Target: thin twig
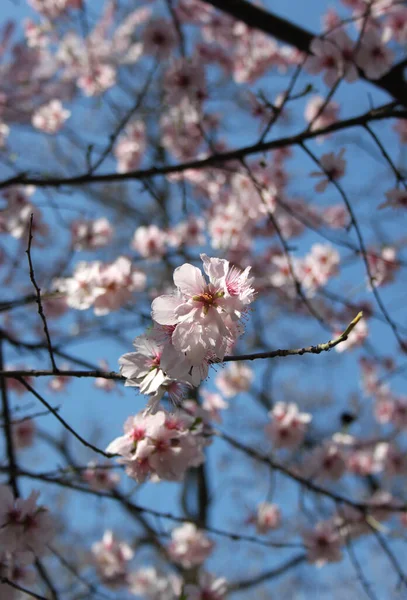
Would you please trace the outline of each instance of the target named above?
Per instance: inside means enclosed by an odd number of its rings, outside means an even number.
[[[50,358],[54,373],[58,373],[58,369],[55,360],[51,341],[48,327],[45,315],[43,310],[41,298],[41,291],[36,282],[35,277],[33,265],[31,255],[31,246],[33,237],[32,233],[33,219],[33,213],[31,213],[29,229],[29,234],[28,247],[26,251],[28,257],[29,267],[30,279],[36,291],[36,301],[38,305],[38,312],[41,318],[43,323],[43,327],[47,342],[48,350]]]

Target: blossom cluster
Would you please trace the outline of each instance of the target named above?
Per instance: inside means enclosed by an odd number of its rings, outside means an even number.
[[[230,265],[227,260],[208,257],[202,253],[201,257],[209,282],[206,281],[200,269],[187,263],[176,269],[174,273],[175,293],[157,297],[152,304],[152,316],[156,327],[150,332],[135,339],[134,344],[136,351],[122,356],[119,361],[122,375],[126,378],[126,385],[138,387],[141,392],[150,396],[149,406],[154,411],[166,391],[176,403],[182,398],[187,386],[196,386],[207,376],[209,363],[222,361],[227,351],[231,349],[243,331],[242,318],[255,294],[249,274],[250,267],[243,271]]]
[[[301,282],[303,288],[308,296],[313,296],[318,289],[326,285],[330,278],[338,274],[338,270],[340,261],[340,256],[337,250],[329,244],[314,244],[311,248],[310,252],[303,258],[292,258],[291,265],[286,255],[278,253],[271,256],[269,260],[269,265],[270,271],[269,280],[272,286],[278,288],[284,288],[289,295],[296,293],[294,282],[294,277]]]
[[[108,588],[115,590],[121,587],[127,587],[131,594],[151,600],[176,600],[181,597],[190,600],[199,600],[203,598],[213,600],[222,600],[226,597],[227,585],[225,578],[215,576],[205,571],[200,569],[194,584],[184,582],[180,576],[172,573],[162,573],[151,567],[142,567],[135,571],[131,570],[131,562],[135,554],[131,546],[125,542],[118,539],[111,530],[106,530],[102,539],[94,543],[91,550],[91,559],[101,582]],[[166,550],[171,560],[185,569],[200,568],[212,552],[213,544],[204,532],[191,523],[186,523],[173,530],[171,534],[171,541]]]
[[[55,523],[47,508],[37,504],[39,493],[33,491],[27,499],[15,497],[10,487],[6,485],[0,485],[0,575],[15,583],[22,585],[26,584],[30,585],[35,579],[35,572],[30,569],[36,558],[40,557],[48,551],[48,545],[54,537],[55,529]],[[3,581],[0,585],[1,597],[14,599],[14,589]]]
[[[153,415],[144,412],[128,418],[124,425],[124,434],[111,442],[106,449],[106,452],[119,455],[118,463],[125,465],[126,473],[137,481],[142,482],[149,478],[155,481],[161,480],[178,481],[182,480],[187,469],[191,467],[196,467],[204,462],[204,455],[203,451],[208,442],[204,435],[203,426],[192,417],[187,414],[169,413],[163,410],[159,410]]]
[[[133,292],[144,291],[146,282],[146,275],[140,270],[134,267],[128,257],[120,256],[114,262],[105,264],[99,261],[78,263],[72,277],[56,279],[53,284],[55,291],[66,296],[67,305],[78,310],[86,310],[92,306],[96,315],[101,316],[118,309],[131,299]]]

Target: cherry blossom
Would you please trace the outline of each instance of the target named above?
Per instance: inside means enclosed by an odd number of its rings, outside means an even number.
[[[407,189],[399,189],[395,188],[386,192],[387,201],[381,204],[379,208],[390,206],[396,208],[407,208]]]
[[[179,352],[170,344],[159,340],[156,333],[137,337],[134,341],[136,352],[124,354],[119,360],[121,374],[127,379],[124,385],[138,387],[142,393],[150,396],[148,406],[149,412],[155,412],[163,395],[167,392],[175,405],[179,405],[188,388],[191,384],[196,385],[207,375],[207,364],[206,369],[202,366],[198,369],[194,369],[190,362],[183,354]]]
[[[361,46],[357,53],[356,60],[358,65],[363,69],[366,76],[373,80],[378,79],[387,73],[391,67],[393,62],[393,53],[383,42],[378,33],[371,29],[365,32],[362,38]]]
[[[202,407],[210,416],[210,420],[220,423],[222,419],[220,411],[225,410],[229,405],[222,397],[221,395],[216,393],[212,393],[204,389],[200,390],[200,394],[202,398]]]
[[[131,245],[140,255],[146,258],[157,260],[163,256],[166,251],[166,234],[155,225],[151,225],[147,227],[141,226],[135,231]]]
[[[92,489],[99,490],[113,490],[120,480],[120,476],[111,469],[109,463],[101,464],[92,461],[88,463],[88,468],[84,471],[83,476],[84,479]]]
[[[335,481],[341,478],[345,472],[347,467],[346,458],[342,448],[337,444],[329,440],[324,442],[322,446],[316,448],[310,456],[307,463],[306,468],[310,476],[316,479],[327,479]]]
[[[118,163],[117,166],[117,171],[120,173],[124,173],[138,168],[144,153],[146,141],[145,136],[145,124],[139,121],[136,121],[128,124],[123,133],[118,139],[114,152]]]
[[[179,481],[183,479],[186,470],[190,467],[199,466],[204,460],[203,450],[205,443],[200,427],[194,425],[194,420],[187,415],[179,416],[172,416],[164,411],[159,411],[152,415],[143,413],[129,418],[124,425],[124,435],[111,442],[105,451],[120,454],[119,463],[124,464],[128,475],[140,482],[145,481],[148,476],[155,475],[160,479]]]
[[[8,137],[10,132],[10,127],[0,121],[0,149],[3,149],[6,145],[6,141]]]
[[[194,523],[186,523],[183,525],[173,530],[171,534],[171,541],[167,549],[172,560],[176,563],[187,569],[201,565],[213,551],[214,543],[208,539],[204,532],[198,529]]]
[[[112,65],[99,63],[101,64],[92,64],[79,78],[77,81],[78,86],[86,96],[93,96],[102,94],[107,90],[113,87],[116,83],[116,71]]]
[[[120,256],[112,263],[104,264],[98,261],[89,263],[85,262],[78,263],[72,277],[54,280],[53,285],[54,289],[60,293],[65,295],[68,306],[80,310],[85,310],[93,306],[95,314],[99,316],[107,314],[113,310],[117,310],[129,300],[134,292],[143,290],[146,282],[146,277],[144,273],[132,265],[131,261],[126,257]]]
[[[273,409],[268,413],[272,421],[266,427],[266,432],[270,437],[273,444],[276,448],[295,448],[301,444],[305,436],[307,429],[312,417],[307,413],[300,413],[296,404],[293,403],[287,404],[283,402],[278,402]]]
[[[158,323],[165,326],[175,326],[171,338],[172,344],[178,351],[183,352],[193,365],[200,365],[210,350],[220,361],[241,332],[239,330],[240,320],[247,307],[254,300],[254,291],[251,285],[252,281],[249,277],[250,267],[242,272],[238,269],[230,266],[229,262],[222,259],[210,258],[203,254],[201,258],[204,265],[204,269],[210,280],[208,285],[199,269],[187,263],[176,269],[174,273],[174,281],[178,293],[171,296],[160,296],[152,302],[152,318]]]
[[[316,184],[315,189],[318,192],[324,192],[331,181],[336,181],[344,176],[346,167],[346,162],[343,156],[346,149],[341,149],[338,155],[332,152],[322,155],[320,162],[323,171],[310,172],[310,176],[315,177],[322,177],[322,180]]]
[[[49,134],[54,134],[61,130],[65,122],[70,116],[70,110],[64,109],[62,104],[59,100],[55,99],[42,106],[35,111],[32,118],[32,123],[35,128]]]
[[[206,572],[200,572],[198,583],[197,585],[187,584],[184,588],[184,593],[186,600],[222,600],[226,598],[227,590],[227,583],[226,579],[222,577],[218,577]]]
[[[5,577],[10,581],[27,588],[31,587],[35,582],[36,578],[35,571],[30,567],[32,562],[32,555],[28,552],[11,553],[2,549],[0,553],[0,578]],[[5,582],[0,584],[0,596],[6,600],[18,600],[18,592]]]
[[[383,32],[383,41],[387,43],[392,39],[396,40],[400,44],[407,42],[407,8],[404,6],[394,6],[387,12]]]
[[[51,391],[55,393],[59,393],[64,392],[66,387],[71,380],[70,376],[58,375],[50,379],[48,383],[48,387]],[[61,370],[70,370],[70,365],[64,362],[61,366]]]
[[[129,591],[133,594],[147,599],[145,600],[178,600],[182,592],[182,580],[174,574],[166,576],[159,572],[153,567],[145,567],[129,574]]]
[[[172,49],[176,46],[177,38],[171,22],[162,18],[158,18],[149,22],[142,33],[143,47],[144,52],[160,58],[167,58],[171,52]]]
[[[95,542],[92,546],[92,550],[93,560],[99,577],[105,586],[115,589],[127,583],[127,564],[133,557],[134,553],[131,547],[127,543],[120,541],[116,538],[111,530],[107,530],[104,534],[102,540]]]
[[[394,281],[395,276],[400,267],[397,258],[397,252],[395,248],[390,246],[384,246],[380,252],[368,252],[367,257],[372,281],[368,279],[368,289],[371,289],[372,284],[376,287],[380,287],[388,284]]]
[[[7,378],[6,382],[8,390],[12,391],[19,396],[23,395],[27,393],[27,389],[22,382],[16,379],[12,378]],[[25,370],[25,365],[15,365],[10,363],[6,365],[5,370]],[[26,376],[23,378],[30,386],[33,382],[32,377]]]
[[[304,114],[306,120],[310,125],[311,130],[316,130],[326,128],[338,120],[338,117],[340,108],[338,103],[332,100],[327,102],[323,96],[315,95],[311,97],[306,106]],[[328,136],[320,136],[316,139],[321,142]]]
[[[341,550],[342,540],[335,527],[328,521],[323,522],[319,522],[314,529],[305,531],[303,535],[304,544],[307,550],[307,558],[310,563],[315,563],[317,567],[321,567],[330,562],[339,562],[342,558],[342,554]]]
[[[98,218],[98,219],[86,221],[87,220],[80,220],[74,221],[71,225],[72,241],[72,245],[75,250],[93,250],[104,247],[109,244],[113,236],[113,229],[107,218]]]
[[[35,423],[33,419],[27,418],[13,424],[12,428],[12,432],[14,448],[18,449],[22,449],[26,448],[31,447],[34,441],[36,430]]]
[[[58,18],[66,9],[70,2],[69,0],[28,0],[33,9],[35,10],[43,16],[52,19]]]
[[[94,381],[95,387],[109,393],[116,389],[116,385],[115,381],[101,377],[97,377]],[[104,360],[100,360],[99,364],[102,371],[108,371],[109,369],[108,363]]]
[[[221,392],[226,398],[230,398],[241,392],[249,390],[254,376],[253,370],[249,366],[239,362],[232,362],[216,376],[216,385]]]
[[[353,51],[353,43],[343,30],[336,30],[330,34],[324,39],[314,38],[309,47],[313,55],[306,60],[305,67],[310,74],[317,74],[324,71],[324,80],[327,86],[333,87],[340,77],[349,82],[354,82],[358,77],[357,70],[354,64]]]
[[[265,534],[272,530],[277,529],[281,524],[281,513],[280,509],[277,504],[272,504],[265,502],[258,504],[257,512],[256,516],[254,520],[255,521],[256,529],[258,534]]]
[[[165,81],[165,87],[167,94],[167,102],[172,105],[175,105],[184,99],[190,100],[194,102],[201,102],[206,96],[206,90],[205,73],[202,65],[196,59],[188,61],[186,58],[175,59],[166,72]]]
[[[1,484],[0,489],[0,537],[2,548],[6,549],[10,552],[28,552],[33,555],[40,556],[46,552],[47,546],[53,537],[55,532],[55,525],[53,519],[45,507],[37,504],[39,492],[32,492],[27,499],[15,498],[10,487]]]

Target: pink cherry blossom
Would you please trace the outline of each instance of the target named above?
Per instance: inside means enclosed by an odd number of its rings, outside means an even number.
[[[316,184],[315,189],[318,192],[324,192],[329,183],[333,180],[336,181],[344,176],[346,168],[346,162],[343,156],[346,149],[341,149],[338,154],[332,152],[322,155],[320,162],[323,171],[317,171],[309,173],[313,177],[322,177],[322,180]]]
[[[100,218],[93,220],[80,220],[74,221],[71,225],[72,241],[72,245],[75,250],[92,250],[104,247],[109,244],[112,239],[113,233],[113,229],[107,218]]]
[[[27,19],[24,23],[24,33],[29,47],[41,49],[46,47],[49,43],[49,34],[52,28],[49,24],[44,22],[40,24],[34,23],[31,19]]]
[[[114,380],[108,379],[104,377],[97,377],[94,381],[95,387],[109,393],[116,389],[116,384]],[[109,371],[109,366],[106,360],[100,360],[99,363],[100,369],[103,371]]]
[[[307,550],[307,558],[310,563],[315,563],[317,567],[321,567],[330,562],[339,562],[342,558],[342,554],[341,550],[342,542],[341,538],[335,527],[328,521],[323,522],[319,522],[314,529],[305,531],[303,535],[304,544]]]
[[[102,94],[116,84],[116,71],[112,65],[100,63],[91,65],[79,78],[77,82],[78,87],[82,90],[85,96],[94,96]]]
[[[401,396],[394,398],[392,408],[390,419],[394,426],[398,429],[407,429],[407,397]]]
[[[99,577],[105,586],[114,589],[127,583],[127,563],[132,559],[134,554],[132,548],[125,542],[119,541],[114,535],[112,531],[108,530],[104,534],[102,540],[95,542],[92,546],[92,550],[93,560]]]
[[[394,281],[396,273],[400,269],[400,265],[397,259],[397,252],[395,248],[390,246],[384,246],[380,252],[368,252],[367,255],[372,281],[368,280],[368,289],[371,289],[372,283],[376,287],[380,287],[388,284]]]
[[[384,43],[376,31],[370,29],[363,34],[360,50],[358,50],[356,59],[358,66],[362,68],[367,78],[375,80],[378,79],[387,73],[391,68],[393,61],[393,53]]]
[[[331,87],[342,77],[349,82],[354,82],[358,77],[353,57],[353,43],[344,31],[340,30],[336,30],[330,34],[324,39],[314,38],[309,47],[313,55],[306,60],[305,67],[309,73],[314,74],[324,72],[324,80],[326,84]]]
[[[62,375],[57,375],[49,380],[48,387],[51,391],[55,393],[59,393],[64,392],[66,387],[71,380],[71,377]],[[65,363],[60,366],[61,370],[69,370],[71,365]]]
[[[176,227],[168,231],[168,243],[172,246],[176,247],[189,246],[202,246],[205,242],[205,237],[204,233],[205,227],[205,223],[203,218],[197,217],[190,215],[187,221],[180,222]]]
[[[81,262],[77,264],[73,276],[67,278],[54,280],[53,285],[54,289],[60,293],[65,295],[68,306],[80,310],[85,310],[93,306],[96,316],[105,315],[112,311],[117,310],[130,300],[133,292],[145,290],[146,276],[142,271],[134,267],[129,258],[120,255],[114,262],[105,264],[98,261],[89,263]]]
[[[171,296],[160,296],[152,302],[152,317],[160,325],[175,326],[171,338],[172,344],[178,351],[183,352],[193,365],[200,365],[209,351],[221,361],[227,351],[240,333],[238,326],[242,315],[254,298],[254,291],[251,285],[252,281],[249,277],[250,267],[242,272],[229,264],[227,260],[212,258],[201,255],[205,271],[209,278],[209,285],[199,269],[187,263],[176,269],[174,273],[174,282],[177,288],[177,293]]]
[[[184,589],[185,600],[223,600],[226,598],[227,590],[227,582],[225,578],[221,577],[217,577],[209,573],[200,571],[198,579],[198,583],[196,585],[192,584],[187,584]]]
[[[132,594],[151,600],[177,600],[181,597],[182,591],[182,580],[177,575],[173,574],[165,575],[159,572],[153,567],[145,567],[129,574],[129,589]]]
[[[328,440],[314,450],[310,456],[306,465],[307,473],[308,471],[310,477],[322,480],[326,479],[335,481],[341,478],[346,470],[346,457],[341,446],[330,440]]]
[[[377,452],[375,447],[371,448],[353,450],[348,457],[347,464],[347,469],[352,473],[359,476],[367,476],[381,471],[383,467],[382,468],[381,451]]]
[[[202,370],[191,372],[192,365],[184,355],[176,350],[172,345],[158,340],[155,334],[138,336],[133,343],[137,352],[128,353],[122,356],[119,360],[121,374],[126,378],[125,386],[132,386],[140,388],[140,392],[149,396],[148,411],[154,413],[158,408],[161,399],[166,392],[175,405],[179,405],[188,388],[192,384],[197,385],[201,380],[201,375],[207,376],[207,368],[204,373]]]
[[[383,41],[387,42],[392,39],[396,40],[398,43],[403,44],[407,42],[407,7],[403,6],[393,6],[387,14],[386,17],[383,33]]]
[[[1,547],[6,549],[10,552],[28,552],[36,556],[40,556],[45,553],[48,544],[54,536],[55,530],[55,526],[54,521],[46,508],[37,504],[39,492],[32,492],[27,499],[15,498],[10,487],[3,485],[0,488],[0,533]]]
[[[215,381],[216,385],[220,391],[226,398],[230,398],[239,393],[249,390],[254,376],[253,370],[249,366],[239,362],[232,362],[216,376],[216,380]]]
[[[381,208],[390,206],[394,208],[400,208],[407,209],[407,189],[399,189],[395,188],[386,192],[387,201],[378,206]]]
[[[32,123],[35,128],[49,134],[54,134],[61,130],[65,122],[70,116],[70,110],[64,109],[62,104],[59,100],[55,99],[42,106],[35,111],[32,118]]]
[[[166,253],[166,247],[167,237],[164,231],[160,230],[156,225],[151,225],[146,227],[144,226],[138,227],[134,234],[131,245],[139,254],[145,258],[156,260],[160,259]]]
[[[175,563],[179,564],[186,569],[201,565],[213,551],[214,543],[208,539],[204,532],[198,529],[194,523],[186,523],[185,524],[173,530],[171,534],[171,541],[167,548],[170,557]]]
[[[6,141],[8,137],[10,132],[10,127],[0,121],[0,149],[4,149],[6,145]]]
[[[62,15],[65,11],[69,3],[69,0],[27,0],[33,9],[43,16],[50,19],[55,19]]]
[[[36,430],[35,423],[33,419],[28,418],[13,424],[12,428],[13,442],[15,449],[21,449],[31,447],[34,441]]]
[[[323,96],[315,95],[311,97],[306,106],[304,114],[306,120],[310,125],[311,130],[316,130],[325,128],[332,124],[338,120],[339,112],[340,108],[338,103],[332,100],[327,102]],[[328,135],[320,136],[316,139],[322,142]]]
[[[266,432],[270,437],[273,444],[276,448],[295,448],[301,444],[305,436],[308,426],[312,418],[310,414],[299,412],[297,405],[293,403],[287,404],[283,402],[278,402],[273,409],[268,413],[272,421],[266,427]]]
[[[172,50],[176,46],[177,40],[176,33],[171,22],[162,18],[157,18],[149,22],[143,31],[142,35],[143,47],[144,52],[157,57],[168,58]]]
[[[127,125],[117,142],[114,152],[117,162],[117,171],[120,173],[124,173],[138,168],[144,153],[146,144],[145,131],[145,126],[143,122],[139,121],[135,121]]]
[[[88,468],[83,473],[83,478],[93,490],[110,490],[114,489],[120,480],[119,474],[114,472],[113,469],[109,468],[111,465],[109,463],[99,464],[93,461],[88,463]]]
[[[145,481],[148,476],[154,475],[161,479],[176,481],[182,480],[188,468],[199,466],[204,460],[203,448],[206,443],[201,434],[202,429],[195,425],[194,419],[185,414],[181,416],[173,416],[161,410],[152,415],[144,413],[129,418],[126,422],[124,428],[124,435],[116,439],[107,447],[105,451],[120,454],[119,463],[124,464],[128,475],[140,482]]]
[[[206,91],[205,72],[203,66],[196,59],[190,60],[182,58],[175,59],[168,69],[165,76],[165,87],[167,95],[167,102],[174,106],[185,98],[199,103],[206,98]]]
[[[407,458],[404,453],[394,444],[384,442],[377,445],[376,450],[376,455],[383,466],[383,470],[386,476],[390,477],[399,476],[407,475]]]
[[[272,504],[265,502],[259,504],[257,509],[257,513],[254,520],[255,521],[256,529],[258,534],[265,534],[272,530],[277,529],[281,524],[281,512],[279,506],[275,504]]]
[[[204,389],[200,390],[200,394],[202,398],[202,408],[209,413],[210,419],[213,421],[220,423],[222,419],[220,411],[225,410],[229,405],[222,397],[221,395],[216,393],[212,393]]]

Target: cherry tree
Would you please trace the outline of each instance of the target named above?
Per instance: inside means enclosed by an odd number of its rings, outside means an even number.
[[[0,598],[67,600],[140,597],[149,600],[222,600],[227,598],[312,597],[405,597],[407,574],[402,558],[407,536],[407,397],[405,393],[407,338],[405,303],[407,176],[405,149],[407,142],[407,5],[400,0],[340,0],[290,3],[240,0],[5,0],[0,29],[0,264],[1,287],[0,362],[2,441],[0,471]]]

